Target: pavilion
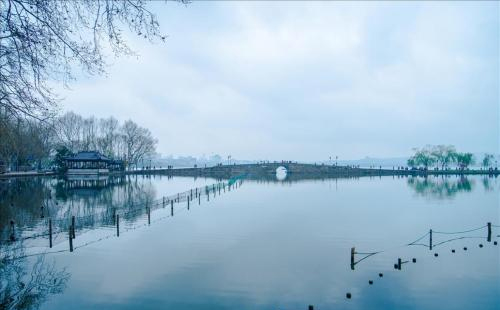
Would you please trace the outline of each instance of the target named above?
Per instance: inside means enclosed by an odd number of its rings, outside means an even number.
[[[81,151],[76,154],[72,156],[64,157],[65,164],[67,168],[67,174],[79,175],[96,174],[105,174],[111,171],[120,171],[124,170],[124,162],[120,160],[115,160],[108,157],[96,151]]]

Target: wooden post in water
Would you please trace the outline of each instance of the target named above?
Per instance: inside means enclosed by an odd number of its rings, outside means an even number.
[[[397,264],[398,270],[401,270],[402,261],[401,258],[398,258],[398,266]]]
[[[187,208],[189,211],[190,204],[190,200],[188,196],[187,203]]]
[[[174,216],[174,211],[173,200],[171,203],[171,216]]]
[[[432,249],[432,229],[430,229],[429,236],[429,247],[431,251]]]
[[[488,233],[487,238],[487,242],[491,242],[491,237],[492,233],[491,226],[491,222],[488,222],[487,225]]]
[[[355,247],[352,247],[351,250],[351,270],[354,270],[355,262]]]
[[[49,248],[52,248],[53,244],[52,237],[52,221],[49,217]]]
[[[314,310],[314,306],[313,305],[309,305],[308,308],[308,310]]]
[[[10,236],[10,241],[15,241],[16,237],[15,239],[15,223],[12,219],[10,222],[11,233]]]
[[[165,206],[165,196],[163,196],[163,202],[162,205],[164,209]]]
[[[198,195],[198,202],[200,206],[201,203],[201,195]]]
[[[151,215],[150,210],[151,212],[150,207],[147,207],[148,222],[148,225],[152,224],[151,223]]]
[[[116,225],[117,233],[117,237],[119,237],[119,214],[116,214]]]
[[[71,231],[72,237],[74,240],[75,236],[75,216],[72,216],[71,223],[72,230]]]
[[[70,252],[73,252],[73,242],[72,233],[71,231],[72,227],[70,227],[69,236],[69,246]]]

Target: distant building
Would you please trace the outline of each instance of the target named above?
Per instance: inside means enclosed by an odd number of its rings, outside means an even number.
[[[72,175],[82,175],[105,174],[109,173],[111,171],[119,171],[124,170],[124,162],[120,160],[115,160],[108,157],[96,151],[81,151],[74,155],[70,156],[64,158],[65,164],[67,168],[67,174]]]

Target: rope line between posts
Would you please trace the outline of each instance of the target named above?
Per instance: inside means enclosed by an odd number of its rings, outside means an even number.
[[[455,232],[447,232],[437,231],[433,231],[433,233],[440,234],[458,234],[470,232],[476,231],[484,228],[488,226],[486,225],[480,227],[468,230]]]
[[[409,245],[413,245],[415,244],[430,234],[430,232],[425,233],[423,236],[422,236],[414,241],[407,244],[409,247]]]
[[[164,196],[158,199],[147,202],[135,204],[131,205],[134,209],[122,212],[115,208],[113,213],[109,209],[103,212],[77,217],[75,217],[75,222],[80,223],[84,222],[82,225],[76,225],[75,229],[79,230],[83,228],[94,227],[96,226],[95,221],[89,224],[85,223],[87,219],[106,219],[106,217],[119,215],[126,218],[148,210],[153,210],[158,209],[174,202],[179,203],[184,201],[188,201],[194,200],[195,195],[202,196],[210,195],[211,193],[215,193],[222,188],[232,186],[231,181],[233,184],[241,177],[237,177],[225,182],[218,182],[214,184],[199,187],[168,196]],[[52,232],[52,236],[63,232],[68,232],[71,227],[70,223],[71,217],[70,218],[60,219],[53,219],[52,222],[55,227],[62,223],[67,227]],[[42,237],[50,236],[50,233],[46,232],[20,238],[16,238],[15,242]],[[45,224],[48,224],[49,219],[45,219]],[[0,241],[1,242],[13,242],[10,240]]]
[[[421,243],[417,243],[426,237],[430,235],[430,231],[429,231],[414,241],[404,245],[394,247],[379,251],[373,252],[356,252],[353,254],[368,255],[354,263],[356,264],[371,256],[398,248],[409,246],[422,246],[430,248],[430,245]],[[454,238],[447,240],[431,245],[434,247],[436,247],[452,241],[463,239],[487,239],[486,237],[474,236],[464,236],[460,237]],[[456,232],[450,232],[432,231],[433,233],[440,234],[459,234],[477,231],[488,227],[488,224],[480,227],[468,230]],[[491,226],[496,227],[500,227],[499,225],[495,225],[491,224]]]

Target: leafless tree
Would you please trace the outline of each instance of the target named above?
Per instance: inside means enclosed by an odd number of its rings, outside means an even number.
[[[97,119],[94,117],[84,118],[72,112],[69,112],[56,119],[57,144],[66,147],[72,152],[76,152],[84,150],[95,150],[112,157],[125,159],[130,164],[135,164],[146,156],[151,155],[155,152],[157,141],[148,129],[141,127],[129,119],[121,125],[115,118]]]
[[[118,152],[116,148],[118,146],[116,141],[119,137],[118,136],[119,122],[115,118],[111,117],[106,119],[99,119],[99,136],[97,143],[98,143],[98,147],[102,152],[104,154],[108,156],[115,156]]]
[[[123,125],[121,130],[126,150],[126,160],[128,164],[136,164],[142,159],[146,156],[154,153],[157,140],[153,138],[151,132],[147,129],[139,126],[131,120],[127,120]]]
[[[51,295],[63,292],[70,277],[69,273],[64,270],[58,270],[55,265],[45,262],[45,256],[41,255],[37,258],[31,267],[24,257],[24,249],[8,249],[3,247],[0,257],[0,309],[38,309],[43,302]]]
[[[158,19],[147,7],[147,1],[141,0],[81,0],[63,1],[41,0],[2,0],[0,7],[0,114],[45,119],[56,114],[58,99],[48,83],[52,80],[66,83],[73,78],[72,69],[79,66],[86,72],[92,74],[103,73],[106,65],[104,47],[109,46],[111,51],[117,55],[133,53],[123,38],[123,31],[128,28],[132,32],[150,41],[165,40],[165,35],[160,34]]]

